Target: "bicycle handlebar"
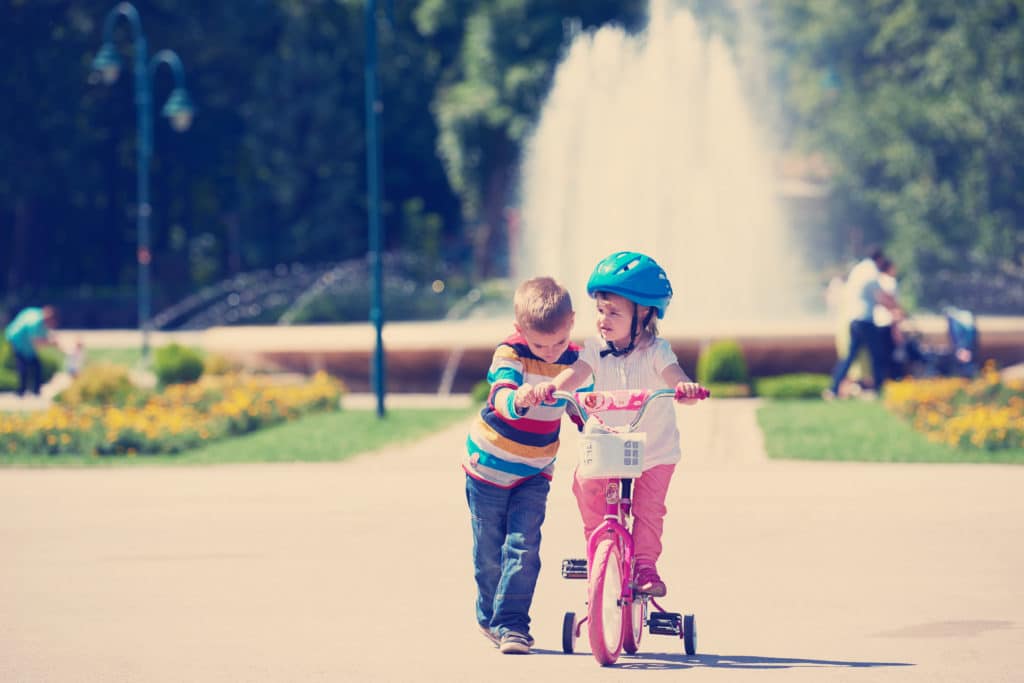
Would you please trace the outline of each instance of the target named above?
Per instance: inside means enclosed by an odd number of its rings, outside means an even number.
[[[585,422],[589,417],[588,409],[595,412],[609,410],[636,410],[636,415],[628,426],[629,431],[634,430],[639,423],[649,404],[655,399],[667,397],[676,398],[676,393],[675,389],[667,389],[649,390],[644,389],[583,392],[577,392],[555,391],[552,397],[556,399],[564,399],[575,407]],[[697,399],[702,400],[710,397],[710,391],[702,387]]]

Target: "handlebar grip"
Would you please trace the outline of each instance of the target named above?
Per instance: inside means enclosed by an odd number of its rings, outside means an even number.
[[[711,391],[705,387],[702,386],[696,396],[690,397],[688,398],[695,398],[698,400],[703,400],[711,397]],[[687,398],[682,394],[680,392],[676,392],[676,398]]]

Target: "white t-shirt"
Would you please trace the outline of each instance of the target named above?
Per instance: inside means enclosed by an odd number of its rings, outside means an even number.
[[[885,306],[881,304],[875,304],[873,315],[875,325],[880,327],[891,326],[894,321],[891,311]],[[895,299],[898,295],[898,286],[896,278],[884,272],[879,274],[878,279],[880,288]]]
[[[844,292],[846,317],[849,321],[860,320],[872,322],[876,300],[874,295],[880,286],[878,280],[879,270],[872,259],[866,258],[855,265],[850,272]]]
[[[624,356],[617,357],[610,354],[600,358],[600,351],[608,348],[606,342],[598,336],[586,340],[579,358],[593,369],[594,375],[594,390],[601,391],[628,389],[655,389],[668,388],[661,374],[666,367],[679,361],[666,340],[657,338],[645,347],[636,349]],[[674,401],[668,398],[659,398],[650,403],[636,430],[647,434],[644,456],[644,469],[665,464],[675,464],[681,460],[680,437],[677,426]],[[628,424],[636,414],[632,411],[602,411],[599,416],[608,425],[618,427]]]

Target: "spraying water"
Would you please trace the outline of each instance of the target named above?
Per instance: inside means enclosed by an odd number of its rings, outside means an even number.
[[[675,289],[672,313],[693,322],[786,317],[800,312],[801,267],[777,198],[772,163],[727,47],[720,40],[704,38],[692,16],[665,0],[653,0],[648,28],[642,35],[630,35],[615,26],[576,36],[555,76],[552,90],[527,152],[523,170],[522,233],[514,246],[518,279],[544,274],[555,276],[573,292],[578,315],[592,315],[583,294],[586,280],[597,260],[619,249],[643,251],[654,257],[667,271]]]

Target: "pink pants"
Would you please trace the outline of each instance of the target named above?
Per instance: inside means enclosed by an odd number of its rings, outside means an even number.
[[[675,465],[659,465],[647,470],[634,481],[632,495],[633,535],[637,567],[649,566],[654,567],[662,551],[661,539],[666,511],[665,500]],[[574,474],[572,489],[576,497],[583,521],[585,538],[589,538],[594,529],[603,521],[606,509],[605,493],[608,481],[604,479],[581,479]]]

